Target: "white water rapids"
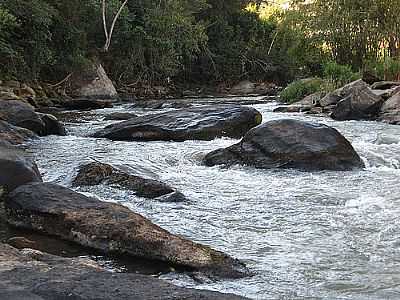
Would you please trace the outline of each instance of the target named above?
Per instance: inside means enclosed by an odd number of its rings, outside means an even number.
[[[271,113],[276,103],[254,105],[263,115],[264,121],[280,118],[293,118],[324,123],[336,128],[349,139],[367,165],[365,170],[349,172],[304,172],[293,170],[259,170],[242,166],[209,168],[201,165],[201,158],[209,151],[234,144],[237,140],[225,138],[212,141],[162,142],[118,142],[83,137],[94,130],[113,122],[101,120],[106,114],[125,110],[127,105],[104,110],[77,113],[77,122],[68,122],[69,137],[49,136],[33,142],[29,150],[34,155],[46,181],[52,181],[69,186],[79,166],[93,158],[103,162],[127,166],[137,173],[164,181],[182,191],[191,201],[184,203],[162,203],[137,197],[130,192],[103,185],[77,190],[87,193],[91,193],[104,200],[118,202],[147,217],[167,230],[213,247],[245,261],[255,276],[239,280],[208,281],[201,283],[195,281],[185,274],[169,273],[160,277],[179,285],[235,293],[255,299],[400,299],[400,127],[374,122],[336,122],[327,118],[290,114]],[[131,109],[136,114],[150,113],[141,109]]]

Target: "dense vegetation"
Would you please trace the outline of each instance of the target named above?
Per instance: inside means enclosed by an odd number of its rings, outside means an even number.
[[[102,62],[114,82],[126,84],[140,82],[163,84],[168,82],[189,83],[208,83],[232,82],[244,79],[285,82],[298,78],[313,76],[325,77],[336,83],[344,83],[357,72],[367,71],[375,76],[388,79],[396,79],[400,73],[400,16],[394,8],[400,6],[400,0],[354,0],[344,1],[316,0],[312,1],[294,0],[283,11],[281,4],[289,1],[259,1],[231,0],[227,1],[213,0],[129,0],[118,19],[109,49],[104,51],[105,36],[102,15],[102,0],[0,0],[0,79],[17,79],[27,81],[41,81],[54,82],[60,80],[94,60]],[[111,26],[114,17],[124,0],[106,0],[107,29]]]

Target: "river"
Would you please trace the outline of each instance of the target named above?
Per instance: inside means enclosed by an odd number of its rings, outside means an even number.
[[[161,278],[182,286],[229,292],[257,299],[400,299],[400,127],[374,122],[336,122],[328,118],[289,114],[272,113],[277,103],[253,104],[263,115],[264,121],[282,118],[291,118],[324,123],[336,128],[349,139],[367,165],[365,170],[349,172],[304,172],[293,170],[260,170],[242,166],[209,168],[201,165],[201,158],[210,151],[233,144],[238,140],[225,138],[208,141],[162,142],[114,142],[103,139],[85,138],[93,131],[113,122],[102,120],[108,113],[126,110],[129,104],[119,105],[114,108],[88,112],[65,113],[66,126],[69,132],[68,137],[48,136],[31,143],[29,150],[35,157],[45,180],[69,186],[78,166],[93,159],[126,167],[139,174],[164,181],[182,191],[191,201],[184,203],[163,203],[138,197],[122,189],[103,185],[76,189],[104,200],[120,203],[147,217],[167,230],[221,250],[246,262],[255,275],[241,280],[199,281],[183,273],[165,273]],[[138,108],[130,110],[140,115],[154,112]]]

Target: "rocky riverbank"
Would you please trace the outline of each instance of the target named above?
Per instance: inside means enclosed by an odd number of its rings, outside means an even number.
[[[303,112],[307,114],[316,114],[327,115],[334,119],[339,121],[354,120],[369,120],[380,121],[392,124],[400,124],[400,82],[388,82],[390,81],[379,82],[369,85],[360,79],[330,93],[326,94],[320,92],[308,96],[302,100],[291,105],[279,107],[274,111],[279,112]]]

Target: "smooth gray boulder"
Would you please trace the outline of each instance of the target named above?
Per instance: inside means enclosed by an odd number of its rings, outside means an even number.
[[[249,165],[258,168],[266,169],[273,168],[294,168],[304,170],[332,170],[343,171],[363,168],[364,164],[359,156],[355,151],[349,141],[340,134],[337,130],[322,124],[310,123],[288,119],[276,120],[265,123],[249,131],[240,143],[234,145],[224,149],[219,149],[210,153],[204,158],[204,162],[207,166],[241,164]]]
[[[32,182],[41,182],[42,180],[40,173],[35,162],[31,159],[27,157],[24,151],[18,149],[5,142],[0,142],[0,196],[4,190],[8,192],[12,191],[16,188],[22,185]]]
[[[239,278],[249,274],[247,268],[239,261],[223,253],[193,242],[168,232],[136,213],[121,205],[103,201],[83,195],[64,187],[49,183],[33,183],[19,187],[7,196],[5,200],[5,207],[8,223],[14,226],[54,236],[108,253],[122,254],[152,260],[166,262],[175,266],[180,266],[199,271],[215,276],[231,278]]]
[[[209,105],[164,112],[142,116],[120,123],[111,125],[95,133],[92,137],[101,138],[107,138],[113,140],[136,141],[174,141],[197,140],[212,140],[218,137],[225,137],[240,138],[250,129],[260,124],[262,120],[262,116],[256,109],[248,107],[236,105]]]

